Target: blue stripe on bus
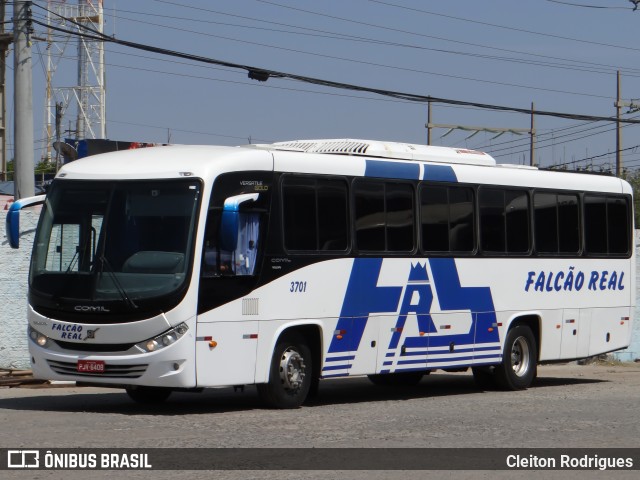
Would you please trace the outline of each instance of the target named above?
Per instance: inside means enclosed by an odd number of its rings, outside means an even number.
[[[487,355],[478,355],[474,356],[474,359],[483,359],[487,358],[500,357],[500,353],[496,352],[495,353]]]
[[[349,375],[348,373],[344,373],[342,374],[338,374],[322,375],[322,378],[326,379],[327,378],[344,377],[350,376]]]
[[[419,164],[413,163],[405,163],[397,161],[366,160],[365,176],[370,177],[377,177],[402,179],[419,180],[420,174],[420,168]]]
[[[350,368],[350,365],[348,364],[344,365],[337,365],[327,366],[323,367],[323,371],[337,370],[348,369]]]
[[[425,164],[424,167],[423,180],[435,181],[450,182],[457,182],[457,178],[454,171],[452,167],[444,165],[435,165]]]
[[[501,359],[500,357],[496,357],[495,359],[494,357],[494,361],[490,361],[484,362],[474,363],[473,366],[490,366],[495,365],[501,361]]]
[[[427,359],[428,364],[429,363],[442,363],[462,361],[469,360],[473,360],[474,356],[472,354],[471,356],[459,357],[451,357],[439,359],[430,359],[432,358]]]
[[[405,356],[428,355],[441,355],[453,353],[481,352],[495,350],[500,352],[500,346],[488,347],[473,347],[473,345],[464,345],[465,348],[461,348],[456,344],[454,351],[443,351],[423,350],[408,352],[403,353],[401,356],[405,357]],[[387,354],[387,357],[394,357],[396,354]]]
[[[397,364],[399,365],[403,365],[416,364],[421,363],[426,365],[426,358],[422,358],[424,359],[412,360],[408,360],[398,361]]]
[[[355,355],[350,355],[352,356],[344,356],[328,358],[325,359],[325,362],[329,362],[344,361],[353,360],[355,359]]]

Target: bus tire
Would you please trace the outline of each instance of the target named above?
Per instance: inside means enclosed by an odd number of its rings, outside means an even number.
[[[286,409],[291,409],[300,407],[309,394],[312,382],[312,355],[304,337],[294,332],[282,336],[276,345],[271,362],[269,380],[267,384],[258,384],[257,387],[259,396],[264,403],[271,408]]]
[[[415,386],[420,382],[425,372],[419,371],[413,372],[400,372],[384,374],[376,374],[368,375],[369,380],[374,384],[378,386],[386,386],[390,387],[395,386]]]
[[[157,387],[136,386],[134,387],[126,388],[126,392],[130,398],[137,403],[146,404],[158,404],[164,402],[172,394],[172,390],[167,388]]]
[[[493,390],[497,387],[495,375],[494,370],[490,367],[472,367],[472,371],[475,384],[480,390]]]
[[[505,390],[520,390],[528,388],[536,376],[537,370],[537,348],[534,335],[529,327],[525,325],[518,325],[508,331],[505,341],[503,356],[503,362],[499,365],[495,367],[495,378],[498,385]]]

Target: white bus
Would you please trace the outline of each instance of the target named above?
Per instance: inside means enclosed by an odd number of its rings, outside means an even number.
[[[33,373],[40,378],[122,387],[137,402],[159,402],[173,391],[254,384],[265,403],[278,408],[298,408],[317,387],[320,379],[366,375],[376,384],[413,384],[431,371],[471,369],[481,388],[525,389],[535,380],[538,363],[573,360],[622,349],[630,344],[635,296],[635,266],[632,236],[632,190],[625,181],[609,176],[546,171],[530,167],[497,164],[490,155],[471,150],[360,140],[311,140],[241,147],[166,146],[96,155],[64,165],[45,196],[16,201],[6,217],[11,246],[18,247],[20,208],[44,201],[34,243],[28,290],[28,336]]]

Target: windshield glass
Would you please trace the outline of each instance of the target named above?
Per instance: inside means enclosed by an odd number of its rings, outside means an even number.
[[[36,235],[30,274],[31,299],[34,307],[65,309],[76,312],[107,312],[156,309],[165,310],[175,305],[184,291],[192,258],[196,221],[201,189],[199,180],[123,181],[118,182],[59,180],[54,182],[45,203]]]

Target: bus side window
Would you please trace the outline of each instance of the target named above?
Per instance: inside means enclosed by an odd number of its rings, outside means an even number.
[[[254,275],[256,265],[260,226],[260,212],[243,211],[243,207],[258,200],[258,193],[244,194],[226,198],[223,209],[211,208],[208,212],[203,247],[201,274],[203,277],[236,275],[241,276]]]

